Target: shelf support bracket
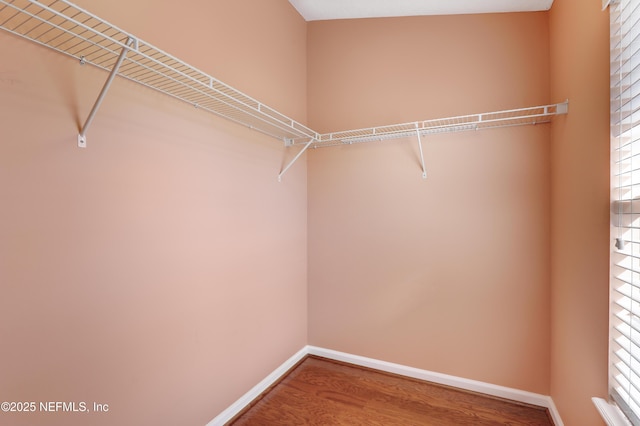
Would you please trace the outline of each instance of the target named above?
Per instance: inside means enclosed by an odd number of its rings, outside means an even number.
[[[282,177],[288,170],[299,158],[316,140],[315,138],[311,138],[306,144],[298,153],[284,168],[279,174],[278,177],[278,182],[281,182],[282,178]]]
[[[117,74],[119,69],[132,45],[135,41],[133,37],[129,37],[124,47],[123,46],[119,56],[106,81],[95,103],[79,133],[78,138],[78,147],[82,148],[86,148],[86,133],[92,122],[98,109],[103,101],[105,96],[111,85],[113,80]]]
[[[420,132],[418,123],[416,123],[416,131],[418,143],[420,158],[422,170],[422,178],[425,179],[427,178],[427,174],[425,164],[423,151]]]

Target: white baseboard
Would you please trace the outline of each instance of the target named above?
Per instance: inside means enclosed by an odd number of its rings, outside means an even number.
[[[345,362],[365,367],[440,384],[471,391],[547,408],[556,426],[564,426],[559,414],[551,397],[544,395],[473,380],[458,377],[388,362],[317,347],[307,346],[308,353],[314,355]]]
[[[481,393],[547,408],[556,426],[564,426],[557,409],[551,397],[544,395],[473,380],[458,377],[374,359],[313,346],[306,346],[279,367],[272,373],[209,423],[207,426],[220,426],[229,421],[254,399],[267,389],[293,366],[307,355],[314,355],[400,375]]]
[[[548,403],[547,405],[543,405],[548,409],[553,421],[556,426],[564,426],[563,422],[561,418],[558,410],[551,396],[546,396]]]
[[[233,417],[239,413],[256,398],[264,392],[287,372],[291,368],[308,354],[308,346],[306,346],[299,351],[286,361],[259,383],[241,397],[207,424],[207,426],[221,426],[230,421]]]

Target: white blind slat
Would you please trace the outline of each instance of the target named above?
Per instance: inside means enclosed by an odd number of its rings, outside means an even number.
[[[624,241],[624,247],[613,252],[611,258],[611,320],[610,393],[636,426],[640,415],[640,0],[618,0],[609,4],[610,20],[610,54],[611,90],[610,105],[611,117],[612,197],[611,216],[613,237]]]

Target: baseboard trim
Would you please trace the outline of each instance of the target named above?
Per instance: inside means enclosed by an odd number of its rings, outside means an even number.
[[[278,380],[283,376],[294,366],[306,356],[308,355],[308,346],[305,346],[281,365],[277,368],[264,379],[241,397],[207,424],[207,426],[221,426],[228,422],[238,414],[256,398],[264,392]]]
[[[307,355],[313,355],[357,365],[391,373],[481,393],[547,408],[556,426],[564,426],[557,409],[551,397],[544,395],[444,374],[351,354],[313,346],[305,346],[268,376],[219,415],[206,425],[209,426],[221,426],[230,420],[281,377],[292,367]]]

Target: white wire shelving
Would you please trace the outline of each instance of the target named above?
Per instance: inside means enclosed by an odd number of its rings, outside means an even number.
[[[524,108],[428,120],[351,130],[320,134],[315,139],[307,140],[293,140],[292,145],[304,145],[301,153],[311,147],[315,148],[326,147],[412,137],[417,137],[423,178],[427,178],[422,141],[422,137],[433,134],[487,129],[501,127],[542,124],[550,122],[554,116],[568,113],[568,100],[560,103]]]
[[[443,118],[374,127],[321,134],[310,146],[315,148],[366,142],[371,142],[415,136],[419,134],[423,136],[441,133],[488,129],[492,128],[523,125],[532,125],[550,122],[555,115],[568,113],[568,101],[560,103],[516,109]],[[296,140],[294,144],[303,144],[307,141]]]
[[[190,65],[124,31],[66,0],[0,0],[0,28],[75,58],[83,64],[88,63],[112,72],[87,121],[80,132],[83,137],[115,74],[121,76],[210,112],[281,140],[289,140],[297,138],[315,138],[316,134],[311,129]]]
[[[82,64],[90,64],[108,71],[109,75],[96,101],[83,126],[79,129],[78,146],[86,147],[86,134],[114,78],[120,76],[209,112],[250,128],[282,141],[287,146],[303,145],[303,147],[278,175],[279,180],[310,146],[316,148],[417,136],[419,145],[423,174],[426,178],[421,138],[429,134],[475,130],[508,126],[548,123],[555,115],[568,113],[568,102],[518,109],[382,126],[321,134],[196,68],[126,32],[66,0],[0,0],[0,28],[11,33],[75,58]]]

